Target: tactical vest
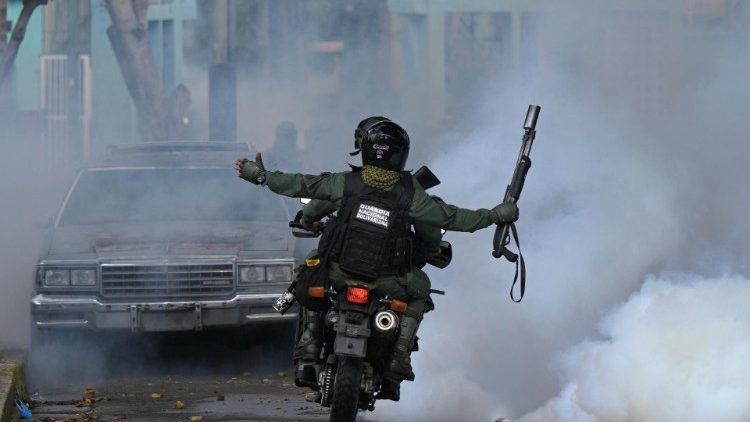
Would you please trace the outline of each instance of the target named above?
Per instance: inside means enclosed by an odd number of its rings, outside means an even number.
[[[381,190],[366,186],[362,180],[361,169],[354,168],[352,172],[346,174],[344,193],[341,206],[336,217],[325,229],[320,241],[318,250],[334,262],[338,262],[342,270],[355,276],[367,279],[372,279],[384,276],[402,275],[408,272],[411,266],[413,242],[410,232],[410,220],[408,215],[414,193],[412,177],[409,172],[403,172],[399,181],[389,190]]]

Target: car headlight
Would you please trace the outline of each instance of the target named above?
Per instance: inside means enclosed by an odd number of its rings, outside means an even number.
[[[82,287],[95,286],[97,283],[97,270],[94,268],[47,268],[45,269],[40,269],[39,274],[41,278],[41,285],[47,287],[63,287],[67,286]]]
[[[76,269],[70,271],[70,284],[73,286],[92,286],[96,285],[96,270],[92,269]]]
[[[66,269],[47,269],[44,273],[43,285],[48,286],[55,287],[60,286],[68,286],[70,283],[70,271]]]
[[[268,282],[290,282],[292,275],[292,270],[290,266],[274,265],[276,266],[272,266],[266,267],[267,278]]]
[[[247,283],[262,282],[266,280],[265,273],[265,267],[261,266],[244,266],[240,267],[239,276],[239,282],[243,283]]]
[[[239,281],[241,284],[265,282],[290,282],[292,279],[292,265],[270,265],[266,266],[262,265],[248,265],[246,266],[239,266]]]

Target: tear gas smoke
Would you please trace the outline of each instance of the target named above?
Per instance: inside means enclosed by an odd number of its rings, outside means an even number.
[[[595,421],[660,420],[664,421],[683,420],[691,421],[710,420],[735,421],[745,420],[750,412],[750,404],[746,399],[750,391],[750,370],[747,363],[750,356],[750,340],[746,337],[750,326],[750,314],[746,303],[750,293],[750,284],[747,279],[737,276],[706,278],[683,274],[648,278],[640,290],[608,315],[601,324],[600,330],[605,339],[584,341],[567,352],[562,358],[563,375],[566,383],[559,396],[519,420],[525,422],[557,420]]]
[[[60,200],[63,190],[58,181],[68,174],[61,168],[51,172],[41,167],[35,141],[14,130],[13,122],[5,121],[6,115],[0,117],[7,128],[0,144],[0,166],[3,170],[0,180],[0,200],[3,204],[0,208],[0,348],[25,348],[29,340],[29,301],[32,292],[35,266],[43,239],[43,227],[53,212],[52,202]]]
[[[549,403],[527,417],[531,420],[696,420],[707,417],[731,421],[749,417],[741,398],[745,387],[730,370],[744,371],[742,327],[748,322],[739,297],[747,297],[741,276],[724,280],[715,275],[746,270],[748,227],[742,223],[750,198],[740,184],[746,169],[748,121],[742,115],[750,89],[742,81],[747,70],[746,39],[740,32],[708,39],[705,30],[680,26],[658,14],[618,12],[615,2],[599,3],[613,6],[609,11],[578,7],[552,11],[537,20],[537,61],[524,76],[488,83],[485,100],[475,106],[480,124],[466,136],[446,135],[443,148],[430,165],[444,183],[434,191],[450,203],[466,207],[490,207],[500,201],[518,152],[523,114],[529,102],[542,105],[532,166],[520,204],[519,229],[528,269],[528,294],[519,306],[506,297],[513,275],[511,264],[490,258],[492,232],[446,235],[454,246],[454,262],[444,271],[429,270],[435,287],[447,290],[447,296],[435,298],[437,310],[426,316],[420,335],[421,351],[413,355],[417,381],[402,385],[402,402],[381,404],[375,416],[385,420],[465,420],[467,410],[477,420],[519,416]],[[607,318],[600,333],[595,327],[608,311],[639,289],[643,290]],[[707,362],[726,346],[729,360],[715,365]],[[672,276],[673,272],[697,275]]]
[[[646,182],[659,176],[644,163],[649,162],[616,137],[602,137],[596,145],[567,131],[567,120],[584,111],[579,105],[557,103],[549,99],[543,106],[536,149],[532,154],[533,165],[521,203],[521,239],[528,265],[529,290],[521,306],[511,303],[507,294],[513,276],[511,264],[490,258],[492,230],[471,234],[447,234],[454,247],[454,261],[445,271],[429,271],[435,285],[448,291],[446,296],[436,298],[436,311],[425,318],[421,349],[429,352],[414,357],[418,382],[404,387],[407,404],[412,390],[430,390],[431,385],[455,382],[476,385],[493,394],[502,408],[515,411],[533,406],[556,391],[556,377],[548,366],[552,356],[587,335],[604,312],[639,285],[641,278],[667,259],[680,242],[679,228],[672,219],[670,192]],[[518,115],[517,124],[503,122],[503,127],[476,134],[431,164],[443,181],[458,181],[435,189],[447,201],[469,207],[487,207],[500,200],[516,154],[498,150],[497,132],[520,137],[524,108],[513,112],[503,107],[503,116]],[[478,412],[479,404],[468,400],[466,406],[448,408],[438,405],[426,411],[422,407],[409,416],[417,420],[457,420],[468,407]],[[485,408],[484,420],[492,416],[512,416],[507,413],[496,414]],[[453,368],[450,378],[444,378],[442,368]],[[615,121],[607,120],[602,126],[618,127]],[[444,403],[442,396],[432,403]],[[629,172],[637,168],[636,177]],[[404,407],[396,411],[403,415]]]
[[[38,241],[28,228],[33,226],[31,221],[26,220],[26,216],[18,205],[24,203],[27,198],[23,198],[25,192],[16,190],[16,186],[3,177],[4,181],[0,183],[0,194],[5,204],[17,204],[12,207],[5,205],[0,216],[0,231],[2,235],[0,242],[0,288],[2,292],[0,299],[0,348],[20,348],[24,347],[28,338],[28,303],[20,298],[26,299],[30,298],[32,286],[29,281],[33,272],[33,267],[36,256],[36,251],[34,246]]]

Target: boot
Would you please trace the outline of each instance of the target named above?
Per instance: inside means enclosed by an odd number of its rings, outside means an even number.
[[[400,382],[394,380],[390,378],[384,377],[382,380],[380,390],[377,395],[377,400],[385,400],[400,401]]]
[[[409,316],[402,316],[400,326],[399,336],[396,341],[390,362],[386,366],[384,372],[384,376],[398,382],[405,380],[413,381],[415,377],[412,369],[410,357],[410,352],[413,346],[419,324],[419,321]]]
[[[296,362],[310,363],[314,363],[319,359],[322,347],[323,337],[323,313],[314,311],[302,308],[302,322],[304,329],[295,347],[293,357]]]

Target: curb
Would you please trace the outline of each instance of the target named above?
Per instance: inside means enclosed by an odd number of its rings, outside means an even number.
[[[19,352],[0,352],[0,412],[0,421],[3,422],[19,421],[19,414],[14,402],[18,396],[27,404],[29,400],[26,388],[24,368],[24,361],[23,354]]]

